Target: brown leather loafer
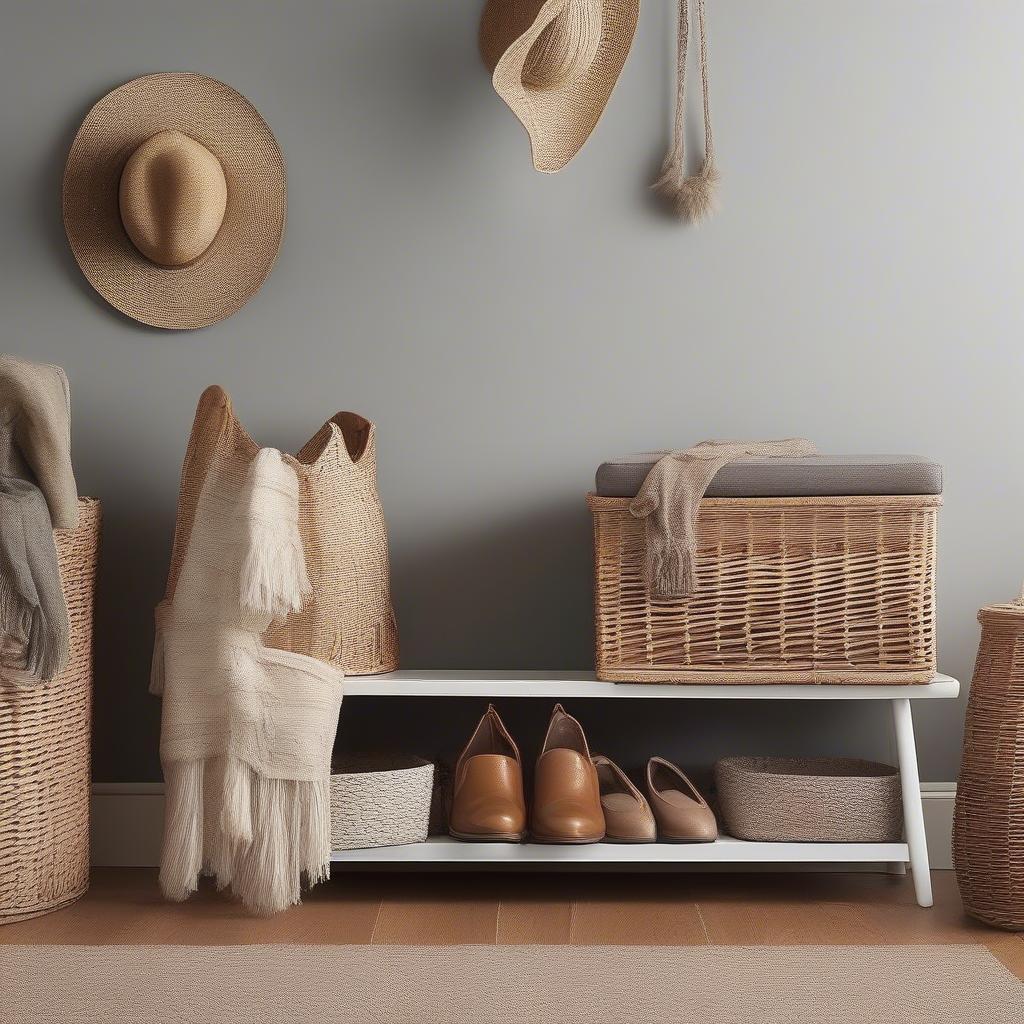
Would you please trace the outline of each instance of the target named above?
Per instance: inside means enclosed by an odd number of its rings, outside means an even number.
[[[600,797],[605,823],[606,841],[626,843],[653,843],[656,839],[656,823],[648,802],[619,766],[603,755],[595,755],[592,760],[597,772],[600,790]]]
[[[700,793],[684,773],[674,764],[660,757],[651,757],[647,766],[647,785],[650,803],[657,822],[660,840],[671,842],[714,842],[718,837],[717,823],[714,814]]]
[[[597,771],[591,760],[586,738],[578,721],[566,713],[558,703],[554,709],[536,767],[531,831],[534,841],[544,843],[585,844],[601,841],[605,834],[605,823],[601,803]]]
[[[518,749],[493,706],[489,706],[458,760],[455,771],[452,804],[449,820],[449,832],[455,838],[472,841],[521,842],[525,835],[527,821],[520,754]]]

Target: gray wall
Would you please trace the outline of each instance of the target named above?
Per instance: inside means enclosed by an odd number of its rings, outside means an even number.
[[[1024,481],[1020,475],[1022,126],[1024,8],[1009,2],[710,2],[713,102],[724,185],[723,214],[696,232],[661,217],[645,190],[663,150],[669,111],[672,0],[646,0],[631,58],[600,128],[577,160],[556,177],[532,172],[525,133],[492,91],[474,50],[480,0],[251,3],[7,2],[0,40],[0,300],[4,350],[64,364],[73,384],[76,464],[81,491],[102,497],[106,510],[96,698],[95,778],[108,781],[157,779],[158,702],[146,693],[151,622],[169,556],[180,461],[199,391],[215,380],[229,388],[249,429],[267,444],[294,449],[339,407],[357,410],[377,421],[380,483],[391,532],[395,596],[407,666],[584,667],[590,662],[589,525],[582,497],[602,456],[714,437],[811,436],[827,451],[919,451],[948,467],[940,546],[941,661],[947,672],[970,676],[979,604],[1013,594],[1024,571],[1020,548]],[[261,293],[235,317],[200,333],[163,333],[124,320],[91,292],[68,253],[60,220],[59,187],[65,153],[88,106],[121,81],[160,70],[196,70],[227,81],[252,100],[274,130],[288,161],[289,219],[281,260]],[[791,750],[889,755],[882,709],[630,704],[577,706],[598,746],[632,764],[658,749],[692,764],[728,751]],[[479,712],[475,703],[382,706],[351,700],[342,715],[351,745],[409,744],[429,752],[454,748]],[[963,704],[919,709],[924,779],[956,777]],[[547,703],[505,707],[527,753],[538,743]]]

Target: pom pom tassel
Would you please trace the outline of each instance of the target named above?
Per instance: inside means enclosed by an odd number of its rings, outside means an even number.
[[[719,210],[718,189],[720,178],[717,168],[713,162],[705,161],[699,172],[690,176],[681,176],[679,167],[670,163],[659,178],[651,187],[664,198],[676,216],[693,224],[699,224],[707,220]]]

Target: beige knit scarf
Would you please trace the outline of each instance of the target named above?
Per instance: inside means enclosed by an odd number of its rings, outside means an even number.
[[[646,550],[645,573],[649,592],[653,598],[676,599],[688,597],[696,588],[696,525],[700,502],[716,473],[728,463],[747,457],[773,458],[802,457],[817,454],[817,448],[804,438],[765,442],[703,441],[686,450],[673,452],[659,460],[651,470],[630,506],[631,514],[645,520]]]

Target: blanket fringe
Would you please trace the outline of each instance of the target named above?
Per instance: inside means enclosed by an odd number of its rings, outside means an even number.
[[[68,652],[57,644],[39,605],[20,593],[5,574],[0,574],[0,669],[4,670],[5,677],[21,686],[35,686],[51,681],[68,667]]]
[[[331,825],[330,786],[329,780],[308,784],[310,790],[302,804],[303,826],[300,843],[301,856],[300,867],[307,877],[308,884],[312,886],[327,880],[330,875]]]
[[[251,769],[238,759],[232,757],[227,760],[223,785],[223,801],[220,822],[225,838],[232,842],[247,844],[251,842],[253,837]]]
[[[261,915],[271,915],[301,902],[302,874],[306,875],[310,886],[329,877],[330,851],[329,810],[329,784],[321,781],[314,782],[268,779],[253,775],[253,784],[255,797],[254,830],[252,842],[240,855],[232,888],[249,910]]]
[[[2,650],[4,667],[15,669],[25,669],[27,656],[27,646],[31,625],[31,608],[14,588],[5,574],[0,574],[0,632],[3,636]]]
[[[160,877],[161,888],[168,899],[182,901],[197,890],[200,874],[211,874],[221,890],[229,888],[253,914],[269,916],[301,902],[302,884],[314,885],[330,877],[330,812],[329,781],[298,781],[263,778],[236,757],[224,761],[166,763],[167,797],[164,844]],[[211,808],[214,800],[224,808],[218,821],[206,816],[207,826],[204,839],[204,802]]]
[[[164,765],[165,785],[165,822],[159,879],[161,890],[167,899],[182,902],[196,891],[203,864],[203,789],[204,761],[172,762]]]

